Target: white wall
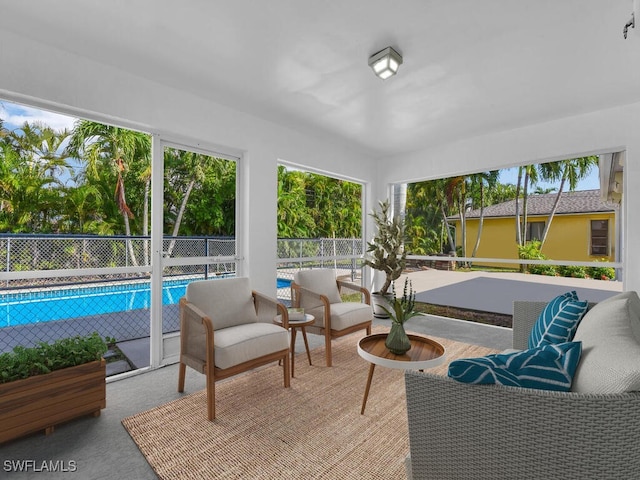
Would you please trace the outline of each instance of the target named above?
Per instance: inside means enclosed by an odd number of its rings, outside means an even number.
[[[640,272],[640,248],[636,247],[640,239],[640,216],[636,213],[640,206],[640,102],[628,105],[561,119],[549,122],[472,138],[462,141],[388,159],[380,165],[380,178],[390,183],[408,182],[449,177],[454,175],[564,159],[591,154],[627,150],[626,163],[624,167],[624,218],[625,247],[621,257],[624,265],[624,290],[640,290],[640,276],[635,272]]]
[[[268,294],[275,295],[277,183],[277,162],[282,159],[370,183],[375,173],[370,167],[371,159],[365,154],[334,140],[303,134],[139,77],[132,76],[114,67],[100,64],[5,31],[0,32],[0,97],[89,119],[160,134],[166,139],[242,156],[241,167],[243,197],[241,207],[244,218],[240,228],[242,235],[242,253],[246,259],[241,274],[250,275],[254,288]]]

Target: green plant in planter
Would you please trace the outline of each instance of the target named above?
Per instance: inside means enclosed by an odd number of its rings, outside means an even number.
[[[405,278],[402,298],[397,297],[395,289],[395,281],[392,285],[392,297],[388,303],[389,308],[382,306],[391,319],[393,323],[403,324],[412,317],[420,315],[420,313],[415,310],[415,293],[413,290],[411,281],[407,278]]]
[[[95,331],[92,335],[84,336],[79,336],[61,339],[51,344],[42,341],[34,347],[17,346],[10,352],[0,354],[0,383],[5,383],[70,367],[99,360],[107,350],[107,344]]]
[[[391,218],[390,213],[390,205],[388,200],[379,203],[380,210],[370,214],[376,225],[377,231],[371,242],[368,242],[367,255],[365,258],[365,264],[375,270],[382,271],[385,275],[385,281],[379,292],[374,292],[382,295],[387,295],[388,290],[394,280],[400,277],[406,265],[406,252],[403,247],[404,233],[404,225],[402,219],[397,215]]]
[[[410,341],[404,329],[404,323],[411,318],[421,314],[415,310],[415,293],[413,290],[411,282],[408,278],[405,278],[403,293],[402,298],[397,298],[395,290],[395,281],[392,285],[392,298],[388,300],[388,308],[384,306],[380,306],[387,314],[391,319],[392,322],[390,331],[384,344],[392,353],[402,355],[411,348]]]

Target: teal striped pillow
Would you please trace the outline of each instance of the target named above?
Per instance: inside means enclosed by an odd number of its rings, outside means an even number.
[[[448,376],[460,382],[472,384],[496,384],[546,390],[569,391],[580,358],[582,346],[581,342],[567,342],[555,345],[545,345],[532,349],[506,354],[497,354],[484,357],[455,360],[449,365]]]
[[[528,347],[533,348],[547,344],[556,344],[571,341],[578,325],[588,308],[588,301],[579,301],[576,291],[571,291],[557,297],[550,301],[543,310],[531,331],[528,342]]]

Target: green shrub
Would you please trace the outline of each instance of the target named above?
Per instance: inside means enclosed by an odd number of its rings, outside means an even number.
[[[527,260],[545,260],[549,259],[540,251],[541,242],[537,240],[528,242],[523,246],[519,246],[518,249],[519,258]],[[526,266],[526,270],[531,274],[535,274],[553,276],[557,274],[555,265],[543,265],[531,264]]]
[[[589,276],[594,279],[601,280],[611,280],[615,278],[615,269],[611,267],[587,267],[586,271]],[[604,258],[596,261],[606,262],[608,259]]]
[[[41,342],[35,347],[15,346],[12,352],[0,354],[0,383],[6,383],[11,381],[48,373],[52,371],[95,361],[100,359],[107,350],[106,342],[95,332],[87,336],[78,336],[58,340],[51,344]]]
[[[529,265],[528,268],[529,273],[534,274],[552,276],[557,276],[556,266],[552,265]]]
[[[576,266],[564,265],[558,267],[558,274],[563,277],[583,278],[587,278],[587,271],[585,267],[581,266]]]

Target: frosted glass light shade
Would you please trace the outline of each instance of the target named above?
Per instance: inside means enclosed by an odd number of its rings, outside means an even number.
[[[383,50],[373,55],[369,59],[369,65],[378,77],[384,80],[396,74],[400,65],[401,65],[403,61],[402,56],[391,47],[388,47]]]

